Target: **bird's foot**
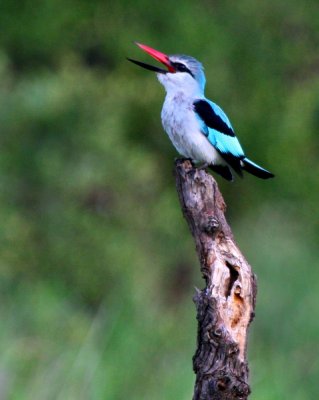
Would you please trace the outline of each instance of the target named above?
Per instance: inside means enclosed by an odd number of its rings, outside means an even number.
[[[177,167],[181,167],[179,166],[184,165],[185,168],[185,162],[189,162],[191,164],[186,164],[186,174],[193,173],[196,171],[194,163],[192,159],[190,158],[182,157],[184,158],[175,158],[175,166]]]
[[[206,162],[204,163],[203,164],[198,166],[197,169],[200,170],[206,170],[209,166],[210,164]]]

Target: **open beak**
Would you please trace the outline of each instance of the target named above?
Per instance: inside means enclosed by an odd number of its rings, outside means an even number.
[[[167,69],[167,70],[138,61],[128,58],[127,59],[132,62],[144,68],[155,72],[162,73],[164,74],[169,72],[173,73],[177,71],[175,69],[172,65],[167,55],[156,50],[150,47],[136,42],[137,47],[138,46],[144,51],[150,55],[155,59],[163,64]]]

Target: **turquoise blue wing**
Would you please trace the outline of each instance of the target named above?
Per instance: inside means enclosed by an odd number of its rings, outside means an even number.
[[[232,126],[227,116],[219,106],[209,100],[201,99],[193,103],[195,111],[200,122],[201,126],[203,132],[214,147],[223,155],[232,156],[236,158],[242,158],[244,154],[243,150],[235,134]]]

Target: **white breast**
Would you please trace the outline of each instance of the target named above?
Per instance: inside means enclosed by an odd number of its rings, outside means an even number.
[[[181,93],[177,93],[174,97],[170,96],[166,96],[161,115],[163,126],[177,151],[185,157],[190,158],[194,161],[197,162],[212,164],[225,164],[225,163],[219,154],[207,138],[201,131],[200,127],[200,123],[193,109],[193,100],[186,97]]]

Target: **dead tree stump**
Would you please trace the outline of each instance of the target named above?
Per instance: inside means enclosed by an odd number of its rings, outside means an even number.
[[[247,262],[236,245],[230,228],[226,221],[224,213],[226,208],[223,198],[213,177],[202,170],[196,169],[190,160],[176,160],[175,167],[176,185],[182,209],[196,243],[196,249],[199,257],[201,271],[207,287],[195,294],[194,299],[197,310],[198,331],[197,338],[197,349],[193,359],[193,368],[196,375],[196,379],[193,400],[243,400],[248,398],[250,391],[248,380],[247,346],[248,328],[254,316],[254,312],[256,296],[256,278]]]

